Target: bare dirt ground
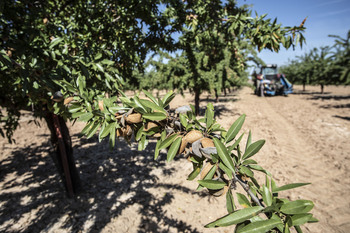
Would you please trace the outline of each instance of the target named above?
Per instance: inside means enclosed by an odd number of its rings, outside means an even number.
[[[6,139],[0,138],[0,145],[2,152],[0,156],[0,232],[158,232],[233,232],[233,228],[204,229],[203,225],[226,214],[225,199],[209,197],[205,192],[195,192],[196,182],[185,180],[191,169],[191,165],[187,160],[180,158],[171,163],[166,163],[164,152],[159,160],[153,161],[153,150],[155,142],[151,142],[146,150],[142,152],[137,151],[137,145],[131,145],[131,150],[126,143],[120,142],[114,151],[110,151],[106,142],[98,143],[96,138],[87,140],[78,136],[83,125],[79,124],[70,127],[77,162],[81,176],[84,191],[74,199],[67,199],[51,158],[52,151],[48,142],[49,132],[44,123],[39,127],[32,123],[28,124],[30,116],[22,118],[21,127],[15,134],[16,144],[8,144]],[[295,182],[311,182],[311,185],[281,193],[286,197],[293,199],[312,199],[316,205],[312,212],[321,222],[314,224],[309,224],[304,227],[304,232],[349,232],[350,224],[350,110],[350,87],[325,87],[326,94],[319,94],[319,87],[308,87],[305,93],[297,86],[294,93],[288,97],[277,96],[261,98],[254,96],[249,88],[244,88],[219,99],[219,103],[214,103],[213,98],[203,93],[201,106],[203,110],[208,102],[213,102],[217,119],[227,129],[243,112],[247,115],[243,131],[252,130],[253,140],[266,139],[266,144],[255,158],[263,167],[270,171],[279,185]],[[179,94],[172,103],[172,108],[192,103],[193,97],[188,93],[183,97]]]

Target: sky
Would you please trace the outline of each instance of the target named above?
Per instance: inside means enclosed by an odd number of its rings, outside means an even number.
[[[345,39],[347,34],[350,29],[350,0],[278,0],[238,0],[239,5],[245,4],[252,5],[253,15],[251,16],[255,16],[254,10],[260,15],[267,13],[269,18],[277,18],[277,22],[282,24],[282,26],[299,26],[305,17],[308,17],[304,25],[306,28],[304,35],[306,39],[306,43],[301,49],[299,45],[295,50],[291,48],[287,50],[283,48],[279,53],[272,52],[265,50],[259,53],[259,57],[268,64],[276,64],[279,66],[288,64],[288,60],[304,54],[312,49],[312,48],[324,46],[330,46],[334,44],[334,38],[327,37],[330,35],[338,35]]]

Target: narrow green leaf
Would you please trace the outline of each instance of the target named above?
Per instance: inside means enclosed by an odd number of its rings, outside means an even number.
[[[198,180],[198,182],[200,185],[212,190],[216,190],[221,189],[227,184],[225,182],[216,180]]]
[[[148,139],[147,141],[146,135],[142,135],[140,140],[138,144],[138,150],[141,151],[145,149],[148,144]]]
[[[187,179],[187,180],[191,180],[190,181],[195,179],[200,173],[202,166],[202,164],[198,164],[194,166],[194,170],[190,173]]]
[[[108,135],[111,131],[112,130],[116,130],[116,123],[114,122],[112,123],[111,123],[106,126],[102,129],[101,128],[101,132],[99,136],[101,139],[107,136],[108,136]]]
[[[229,178],[230,179],[232,179],[233,178],[232,171],[228,168],[222,163],[219,163],[219,168],[222,169]]]
[[[104,72],[104,69],[102,65],[98,63],[95,64],[98,70],[102,72]]]
[[[156,144],[154,157],[155,161],[158,157],[160,152],[160,149],[159,148],[162,141],[159,139],[158,140]]]
[[[267,220],[253,222],[238,230],[237,233],[262,233],[267,232],[272,229],[276,227],[278,225],[283,223],[280,220],[276,219],[269,219]]]
[[[307,185],[312,184],[310,183],[291,183],[293,184],[289,184],[273,189],[273,192],[276,193],[278,192],[287,190],[296,188]]]
[[[306,223],[312,218],[312,214],[308,213],[303,213],[305,214],[296,214],[292,216],[291,217],[291,223],[293,223],[289,226],[297,226],[302,225]]]
[[[243,114],[235,121],[229,129],[226,136],[226,141],[224,142],[228,143],[234,139],[242,127],[243,124],[245,120],[246,115],[244,114]]]
[[[81,132],[81,134],[86,135],[84,134],[88,134],[87,133],[91,128],[91,127],[94,123],[94,121],[92,121],[86,125]]]
[[[265,142],[265,140],[261,140],[257,141],[251,144],[247,149],[243,155],[242,159],[244,160],[253,156],[254,155],[261,149]]]
[[[166,112],[163,108],[152,102],[148,100],[143,99],[139,99],[140,103],[145,107],[147,107],[153,110],[157,110],[163,112],[165,115],[166,113]]]
[[[268,206],[271,206],[272,204],[272,195],[268,188],[265,186],[262,187],[263,189],[262,195],[264,203]]]
[[[244,195],[240,193],[236,193],[238,201],[241,206],[245,208],[251,207],[251,203],[250,202],[245,195]]]
[[[110,132],[109,141],[109,145],[110,149],[113,149],[115,145],[115,142],[116,130],[111,130]]]
[[[229,226],[231,225],[240,223],[245,221],[255,216],[260,213],[263,209],[263,207],[257,206],[253,207],[251,207],[239,210],[229,214],[210,223],[205,226],[207,228],[218,227]]]
[[[214,121],[214,108],[212,103],[208,103],[207,108],[205,113],[206,125],[206,129],[209,129],[212,125]]]
[[[181,124],[186,128],[188,124],[186,117],[186,115],[184,114],[180,114],[180,116],[179,116]]]
[[[248,168],[244,166],[242,166],[239,168],[239,172],[244,175],[247,175],[249,177],[253,177],[254,175],[254,173]]]
[[[161,107],[165,108],[171,101],[175,96],[175,94],[171,91],[169,92],[164,96],[162,100],[163,104],[163,106]]]
[[[164,149],[171,145],[171,143],[175,140],[178,135],[179,134],[174,134],[170,136],[163,141],[160,146],[159,149],[160,150]]]
[[[254,170],[260,171],[270,176],[271,176],[271,173],[266,170],[259,165],[255,164],[249,164],[248,167]]]
[[[243,160],[242,165],[258,164],[257,163],[255,160],[249,159],[244,161]]]
[[[242,135],[236,140],[234,144],[233,144],[227,149],[230,151],[234,150],[239,144],[242,139],[244,135],[244,133],[242,133]]]
[[[93,113],[89,112],[85,113],[79,117],[78,121],[87,122],[93,117]]]
[[[157,100],[155,99],[151,93],[143,89],[142,92],[143,90],[144,94],[156,104],[159,106],[159,104]]]
[[[148,119],[154,121],[160,121],[166,119],[167,115],[166,117],[166,114],[159,112],[155,112],[151,113],[146,113],[142,115],[143,118]]]
[[[49,48],[52,49],[53,48],[61,42],[63,41],[63,38],[57,37],[58,38],[54,38],[50,43]]]
[[[287,214],[297,214],[306,213],[310,211],[313,207],[314,205],[312,201],[308,200],[295,200],[297,201],[293,201],[283,204],[280,210],[284,213]]]
[[[234,200],[231,189],[230,188],[226,194],[226,205],[228,213],[233,213],[235,211],[236,207],[234,201]]]
[[[167,161],[170,162],[174,158],[177,153],[180,146],[181,145],[182,137],[179,137],[175,139],[175,140],[170,147],[167,155]]]
[[[224,145],[219,139],[215,138],[213,138],[214,143],[217,150],[219,156],[223,163],[233,172],[235,172],[234,167],[234,165],[232,159],[229,155],[227,151],[227,149]]]
[[[98,129],[100,125],[99,123],[94,123],[94,124],[91,129],[87,135],[87,138],[91,138],[96,132]]]
[[[247,149],[251,144],[251,139],[252,141],[251,136],[251,131],[249,131],[248,138],[247,139],[246,146],[245,150],[247,150]]]

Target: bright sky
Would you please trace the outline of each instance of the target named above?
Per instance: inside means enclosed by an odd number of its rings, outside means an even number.
[[[327,36],[330,35],[338,35],[345,39],[347,34],[350,29],[350,0],[267,0],[238,0],[238,4],[240,5],[244,4],[253,5],[253,16],[255,16],[254,10],[260,15],[267,13],[267,17],[272,18],[277,17],[277,22],[282,24],[284,26],[295,26],[300,25],[304,18],[308,17],[305,23],[306,30],[304,34],[306,40],[306,44],[301,50],[300,46],[293,51],[292,47],[288,50],[282,48],[279,53],[274,53],[267,50],[261,52],[259,55],[267,64],[275,64],[279,65],[287,64],[289,59],[294,59],[296,56],[301,55],[315,47],[319,47],[329,45],[333,45],[334,39]]]

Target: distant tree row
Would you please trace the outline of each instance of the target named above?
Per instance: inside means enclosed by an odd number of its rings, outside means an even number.
[[[321,93],[323,93],[325,85],[350,85],[350,30],[349,30],[346,38],[341,38],[340,36],[330,35],[330,37],[335,37],[334,45],[317,48],[315,48],[301,56],[299,56],[295,59],[291,60],[288,65],[282,66],[280,69],[281,73],[284,73],[293,84],[302,84],[305,91],[305,85],[320,85],[321,89]]]

